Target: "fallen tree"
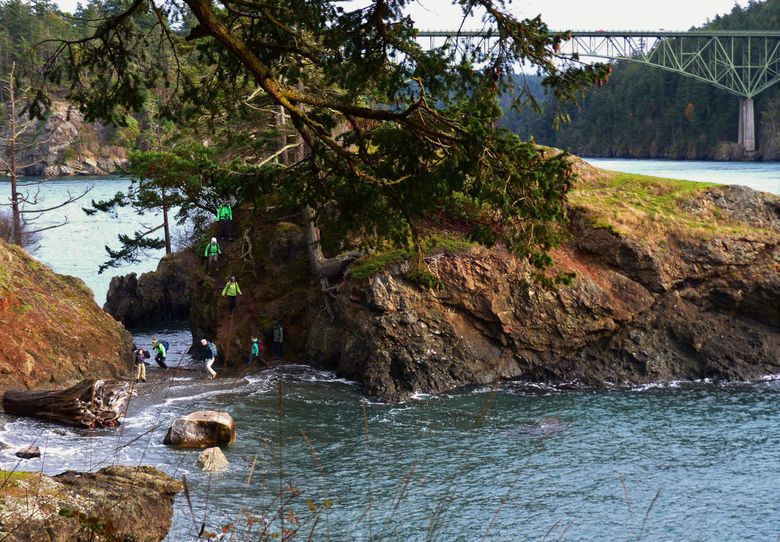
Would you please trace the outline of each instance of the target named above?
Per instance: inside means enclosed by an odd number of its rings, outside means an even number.
[[[117,426],[125,415],[127,402],[130,396],[130,383],[124,382],[89,379],[64,390],[29,391],[13,390],[5,392],[2,402],[3,409],[8,414],[38,418],[71,426],[92,428]]]

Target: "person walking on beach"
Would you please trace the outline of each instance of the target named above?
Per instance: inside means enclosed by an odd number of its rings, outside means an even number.
[[[215,379],[217,377],[217,373],[211,368],[218,354],[217,346],[203,337],[200,342],[203,356],[205,360],[205,365],[211,379]]]
[[[155,338],[153,338],[152,342],[153,350],[157,352],[155,359],[159,366],[167,369],[168,367],[165,362],[166,362],[167,352],[166,345]]]
[[[252,337],[252,343],[250,348],[250,352],[248,362],[250,364],[257,361],[259,365],[264,366],[265,362],[262,357],[264,346],[257,336]]]
[[[284,330],[283,326],[281,322],[277,320],[273,325],[272,329],[273,341],[272,345],[275,358],[278,359],[282,359],[284,354]]]
[[[232,239],[232,221],[233,217],[232,212],[232,208],[229,203],[222,201],[217,208],[216,217],[220,227],[220,235],[223,239],[228,238]]]
[[[236,299],[237,295],[242,295],[240,288],[236,281],[235,276],[231,276],[229,281],[225,286],[222,292],[222,296],[227,296],[228,300],[228,307],[231,314],[236,305]]]
[[[219,256],[222,252],[216,238],[212,237],[210,242],[206,246],[204,253],[204,255],[207,259],[207,270],[210,274],[212,270],[216,268],[218,261]]]
[[[135,379],[141,381],[146,382],[146,374],[145,353],[142,348],[138,348],[134,353]]]

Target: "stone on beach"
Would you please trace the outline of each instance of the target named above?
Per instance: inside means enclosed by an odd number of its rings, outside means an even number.
[[[15,455],[20,458],[27,459],[40,457],[41,453],[39,447],[34,445],[32,445],[25,447],[21,448],[15,452]]]
[[[236,436],[233,418],[227,412],[207,411],[198,411],[176,419],[168,431],[162,443],[182,448],[207,448],[215,446],[229,446],[235,442]]]
[[[211,472],[224,470],[229,466],[229,462],[219,447],[212,447],[200,452],[198,459],[198,464],[202,469],[202,470]]]

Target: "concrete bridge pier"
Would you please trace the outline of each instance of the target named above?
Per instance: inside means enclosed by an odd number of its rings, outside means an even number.
[[[756,151],[754,107],[752,98],[742,98],[740,103],[738,144],[744,148],[746,158],[752,158]]]

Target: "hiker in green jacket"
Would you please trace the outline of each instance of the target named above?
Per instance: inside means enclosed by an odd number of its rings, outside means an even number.
[[[152,341],[153,350],[157,352],[155,360],[161,368],[168,368],[166,361],[167,353],[165,345],[154,337]]]
[[[263,344],[258,337],[254,336],[253,335],[249,358],[247,363],[250,364],[256,361],[262,366],[264,366],[265,362],[262,357],[262,353],[264,349],[264,345]]]
[[[220,226],[220,237],[233,239],[232,228],[232,221],[233,217],[232,212],[232,208],[229,203],[222,201],[217,209],[216,218]]]
[[[228,306],[230,313],[234,310],[236,303],[236,296],[241,294],[240,288],[236,281],[235,276],[231,276],[229,280],[223,289],[222,294],[223,296],[227,296],[228,300]]]
[[[207,259],[207,269],[209,273],[217,266],[218,262],[218,257],[222,252],[220,248],[216,238],[212,237],[210,242],[206,246],[204,253],[204,255]]]

